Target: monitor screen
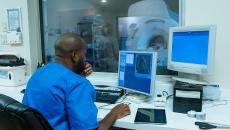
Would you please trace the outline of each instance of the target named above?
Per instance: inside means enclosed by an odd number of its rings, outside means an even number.
[[[142,93],[147,94],[151,94],[152,80],[153,76],[155,78],[154,72],[154,68],[153,64],[154,64],[153,60],[155,59],[156,61],[154,53],[142,52],[122,51],[120,52],[119,69],[119,75],[118,84],[120,87]]]
[[[172,53],[171,57],[173,62],[178,62],[195,64],[206,65],[208,64],[208,51],[209,35],[209,31],[189,31],[187,32],[173,32],[172,47]]]

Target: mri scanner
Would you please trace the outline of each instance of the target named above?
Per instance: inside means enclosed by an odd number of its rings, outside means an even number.
[[[121,34],[119,35],[124,35],[124,29],[121,28],[123,28],[127,29],[125,33],[126,37],[127,37],[125,44],[125,50],[142,50],[157,51],[158,53],[158,66],[166,66],[167,64],[167,51],[168,37],[169,27],[177,26],[178,22],[171,18],[169,14],[167,5],[165,4],[164,0],[142,0],[144,1],[137,2],[130,6],[128,12],[128,17],[124,17],[120,18],[119,23],[119,30],[121,30]]]

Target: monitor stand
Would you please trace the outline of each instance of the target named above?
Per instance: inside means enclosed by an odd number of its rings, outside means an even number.
[[[129,101],[139,104],[140,103],[146,102],[152,99],[152,98],[153,97],[149,96],[146,95],[133,92],[129,92],[125,94],[128,94],[126,96],[126,100]]]
[[[197,84],[206,85],[209,83],[200,81],[187,78],[173,77],[172,78],[172,79],[178,81],[187,83],[192,84]]]
[[[182,73],[177,77],[172,77],[172,79],[178,81],[191,84],[197,84],[206,85],[209,83],[201,81],[200,82],[200,78],[199,75],[194,74]]]

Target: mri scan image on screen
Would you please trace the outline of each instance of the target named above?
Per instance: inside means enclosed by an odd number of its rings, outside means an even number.
[[[151,56],[149,55],[137,55],[136,58],[136,63],[135,68],[136,74],[149,74],[150,72],[150,60]]]

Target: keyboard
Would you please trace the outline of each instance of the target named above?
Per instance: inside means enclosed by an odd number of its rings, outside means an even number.
[[[119,91],[109,90],[96,90],[96,102],[98,102],[112,104],[116,103],[116,102],[122,95],[123,94]]]

